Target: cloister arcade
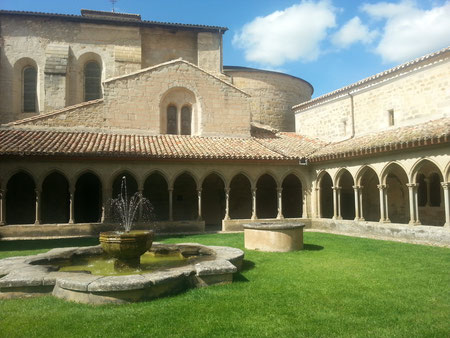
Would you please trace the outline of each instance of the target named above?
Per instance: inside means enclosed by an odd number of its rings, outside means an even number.
[[[359,221],[370,221],[384,223],[395,223],[415,225],[432,225],[437,226],[450,225],[449,196],[449,168],[444,168],[447,174],[433,161],[429,159],[422,159],[413,165],[408,174],[404,165],[400,162],[388,162],[378,171],[370,165],[357,166],[351,171],[346,168],[336,168],[332,170],[319,170],[315,184],[316,188],[316,214],[318,218],[330,218],[338,220],[343,219]]]
[[[2,182],[0,212],[0,221],[2,225],[26,224],[62,224],[111,222],[110,200],[120,194],[122,177],[126,177],[127,195],[131,196],[137,192],[149,199],[153,207],[153,219],[157,221],[204,221],[206,225],[220,225],[224,219],[299,218],[303,216],[306,200],[303,179],[298,173],[276,174],[267,172],[254,176],[242,171],[236,172],[231,175],[225,175],[219,171],[212,171],[200,176],[188,170],[182,170],[174,175],[169,175],[162,170],[153,170],[143,175],[131,169],[118,170],[106,178],[92,169],[82,170],[77,174],[71,176],[60,169],[49,171],[39,175],[27,169],[15,169]]]

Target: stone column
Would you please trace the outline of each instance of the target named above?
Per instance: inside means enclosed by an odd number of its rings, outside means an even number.
[[[229,200],[230,188],[225,188],[225,213],[224,220],[228,220],[230,219],[229,212]]]
[[[202,205],[201,201],[202,201],[201,199],[202,189],[198,189],[197,191],[198,201],[198,215],[197,220],[200,221],[202,220],[202,212],[201,203]]]
[[[256,220],[257,219],[256,208],[256,188],[253,188],[251,192],[252,194],[252,214],[251,218],[252,220]]]
[[[388,196],[387,191],[389,187],[386,183],[386,189],[384,191],[385,210],[385,221],[386,223],[390,223],[389,215],[388,204]]]
[[[74,224],[74,203],[75,187],[70,187],[69,190],[70,201],[69,202],[69,224]]]
[[[418,212],[418,203],[417,192],[418,184],[416,183],[409,183],[405,184],[407,185],[409,193],[409,199],[410,219],[409,224],[411,225],[415,225],[420,224]]]
[[[307,195],[305,189],[302,189],[302,218],[308,218],[307,200]]]
[[[363,201],[362,192],[364,187],[363,186],[359,186],[359,198],[360,214],[360,221],[365,221],[364,215],[363,212]]]
[[[379,190],[380,206],[380,222],[384,222],[386,221],[385,210],[385,193],[386,185],[381,184],[377,185],[377,186]]]
[[[41,194],[41,190],[37,189],[35,189],[35,225],[37,225],[41,224],[40,213],[41,199],[40,201]]]
[[[111,201],[112,189],[108,187],[104,186],[103,190],[102,191],[102,208],[101,223],[105,223],[111,221],[110,208],[111,210]]]
[[[415,184],[414,190],[414,194],[415,212],[415,217],[416,225],[421,225],[421,222],[419,218],[419,214],[418,199],[418,184]]]
[[[338,214],[338,219],[342,219],[341,210],[341,187],[337,187],[337,194],[338,200],[337,205],[338,203],[338,210],[337,208]]]
[[[168,190],[169,194],[169,221],[173,221],[173,188],[169,188]]]
[[[355,216],[354,220],[357,221],[360,219],[360,215],[359,198],[359,187],[355,185],[354,187],[353,185],[354,192],[354,196],[355,212]]]
[[[277,188],[277,207],[278,211],[276,219],[283,219],[284,217],[282,211],[282,188]]]
[[[316,188],[316,206],[317,214],[316,212],[317,218],[322,218],[321,201],[321,193],[320,188]]]
[[[430,180],[429,178],[425,178],[424,180],[426,184],[426,202],[425,206],[430,206]]]
[[[338,215],[338,211],[337,213],[338,207],[337,189],[337,187],[332,187],[333,191],[333,219],[337,219]]]
[[[1,190],[0,188],[0,226],[6,225],[5,218],[6,215],[5,210],[6,212],[5,207],[6,193],[6,189]]]
[[[442,182],[441,184],[443,188],[444,196],[445,217],[445,222],[444,226],[446,227],[450,227],[450,182]]]

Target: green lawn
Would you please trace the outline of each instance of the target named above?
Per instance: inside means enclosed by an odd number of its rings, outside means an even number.
[[[245,251],[244,269],[231,285],[190,290],[182,294],[149,302],[118,306],[92,306],[65,302],[50,296],[35,298],[0,301],[0,337],[122,337],[209,337],[213,336],[240,337],[297,337],[301,336],[386,337],[450,337],[450,249],[317,233],[305,233],[305,250],[291,253],[269,253]],[[0,242],[0,258],[41,252],[57,246],[92,245],[96,241],[88,239],[57,241]],[[196,242],[209,245],[224,245],[243,248],[243,234],[215,234],[165,238],[163,242]]]

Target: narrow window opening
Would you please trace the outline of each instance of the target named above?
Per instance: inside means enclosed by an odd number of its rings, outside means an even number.
[[[394,115],[394,111],[395,110],[391,109],[389,110],[388,111],[388,122],[389,126],[394,126],[395,122]]]
[[[177,109],[175,106],[171,105],[169,105],[167,109],[167,134],[177,134]]]
[[[36,112],[36,108],[37,86],[37,70],[33,67],[29,66],[24,69],[23,74],[23,112]]]
[[[98,99],[101,97],[101,69],[99,64],[95,61],[90,61],[85,65],[84,72],[84,97],[85,101],[88,101]]]
[[[181,112],[181,135],[191,135],[191,108],[188,106],[183,106]]]

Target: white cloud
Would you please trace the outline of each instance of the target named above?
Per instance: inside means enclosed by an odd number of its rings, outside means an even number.
[[[308,1],[303,1],[300,3],[292,6],[281,11],[276,11],[264,17],[258,17],[245,25],[240,32],[234,35],[233,40],[233,44],[239,48],[244,49],[246,60],[274,67],[279,66],[288,61],[300,60],[303,61],[311,61],[317,59],[320,53],[320,42],[326,38],[328,28],[335,26],[335,10],[329,1],[322,1],[318,2]]]
[[[364,4],[361,9],[374,19],[379,20],[385,20],[385,24],[382,36],[375,50],[376,53],[380,54],[385,62],[403,62],[450,45],[450,3],[448,2],[440,7],[436,6],[429,10],[421,10],[414,1],[404,1],[399,3],[392,3],[382,2],[374,4]]]
[[[365,44],[371,43],[378,33],[377,31],[370,31],[368,27],[361,22],[360,18],[356,16],[350,20],[335,33],[332,37],[332,43],[339,48],[346,48],[353,44],[357,42],[361,42]]]

